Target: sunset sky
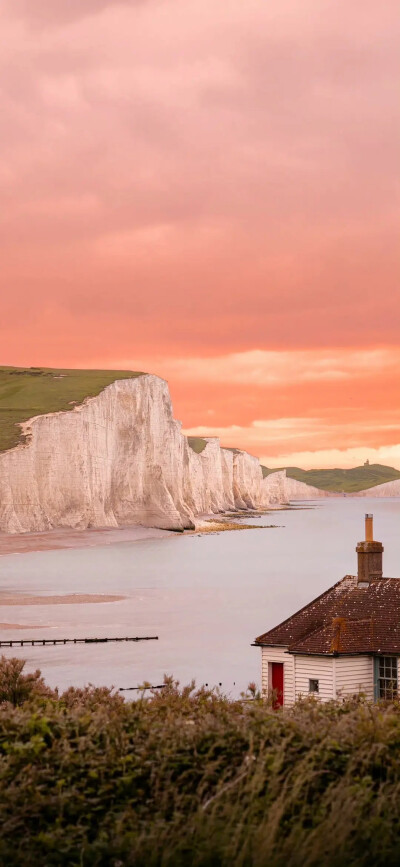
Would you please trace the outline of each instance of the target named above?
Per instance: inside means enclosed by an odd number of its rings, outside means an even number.
[[[169,380],[175,413],[187,432],[220,436],[223,444],[246,448],[270,466],[354,466],[367,458],[400,467],[399,114],[399,13],[393,0],[168,0],[5,0],[0,5],[2,41],[0,107],[1,274],[0,364],[127,368],[151,371]]]

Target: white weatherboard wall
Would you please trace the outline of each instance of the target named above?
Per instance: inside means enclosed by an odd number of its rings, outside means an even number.
[[[271,688],[269,681],[269,663],[275,662],[284,664],[284,705],[288,705],[293,704],[295,700],[294,679],[294,658],[292,654],[287,653],[287,647],[262,647],[262,693],[267,696]]]
[[[304,697],[309,695],[309,679],[317,679],[319,682],[319,691],[318,696],[321,701],[328,701],[334,699],[334,664],[335,660],[331,657],[309,656],[305,656],[295,655],[295,691],[296,699],[302,696]]]
[[[352,657],[339,657],[335,659],[336,667],[336,694],[338,698],[343,698],[357,694],[361,692],[365,694],[368,700],[374,700],[374,662],[373,657],[367,656],[356,656]]]
[[[318,696],[323,702],[338,698],[343,698],[364,693],[369,701],[374,699],[374,677],[373,658],[368,656],[331,657],[309,656],[295,656],[295,681],[296,697],[309,695],[309,679],[315,679],[319,680],[319,691]]]
[[[319,698],[323,701],[331,700],[334,696],[333,659],[313,656],[298,656],[287,652],[288,647],[262,647],[262,688],[263,694],[267,695],[271,687],[269,680],[269,662],[284,662],[284,705],[291,705],[301,696],[309,696],[309,679],[315,679],[319,680]]]
[[[269,663],[276,662],[284,664],[284,705],[291,705],[298,699],[309,695],[309,680],[314,679],[319,680],[319,693],[312,696],[322,701],[344,698],[363,693],[369,701],[374,699],[374,659],[370,656],[327,657],[312,655],[304,655],[290,654],[287,647],[262,647],[262,693],[267,696],[271,688],[269,680]]]

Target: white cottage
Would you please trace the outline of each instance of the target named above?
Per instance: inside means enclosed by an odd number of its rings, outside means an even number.
[[[312,695],[326,701],[364,693],[369,700],[397,698],[400,649],[400,579],[383,577],[382,565],[383,545],[373,540],[373,515],[365,515],[365,540],[357,545],[358,565],[358,576],[348,575],[313,601],[279,625],[257,638],[254,643],[262,650],[262,689],[264,694],[274,693],[277,704],[291,705],[300,696]]]

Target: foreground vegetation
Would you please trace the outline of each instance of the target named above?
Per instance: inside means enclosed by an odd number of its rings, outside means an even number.
[[[23,434],[19,425],[36,415],[68,410],[83,402],[85,398],[96,396],[108,385],[117,380],[140,376],[140,372],[105,370],[75,370],[63,369],[0,367],[0,452],[13,447],[23,440]]]
[[[326,491],[353,493],[400,478],[400,472],[393,467],[377,464],[368,464],[346,470],[338,468],[330,469],[320,469],[304,470],[296,467],[279,468],[286,469],[287,476]],[[262,467],[264,477],[278,470]]]
[[[398,865],[400,854],[400,713],[398,705],[372,706],[357,702],[323,705],[308,700],[291,710],[276,712],[259,700],[231,702],[212,691],[190,687],[180,690],[170,679],[158,694],[144,693],[132,704],[106,689],[71,689],[60,696],[47,689],[39,673],[24,678],[20,660],[2,660],[0,667],[0,863],[12,867],[46,865],[121,867],[127,865],[179,867],[209,865],[319,865]]]

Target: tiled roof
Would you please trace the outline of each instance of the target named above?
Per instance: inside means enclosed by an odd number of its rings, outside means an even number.
[[[257,638],[256,643],[262,645],[288,646],[290,652],[323,654],[342,653],[371,653],[400,654],[400,579],[392,578],[373,579],[367,587],[358,586],[357,577],[346,576],[326,592],[279,625]]]

